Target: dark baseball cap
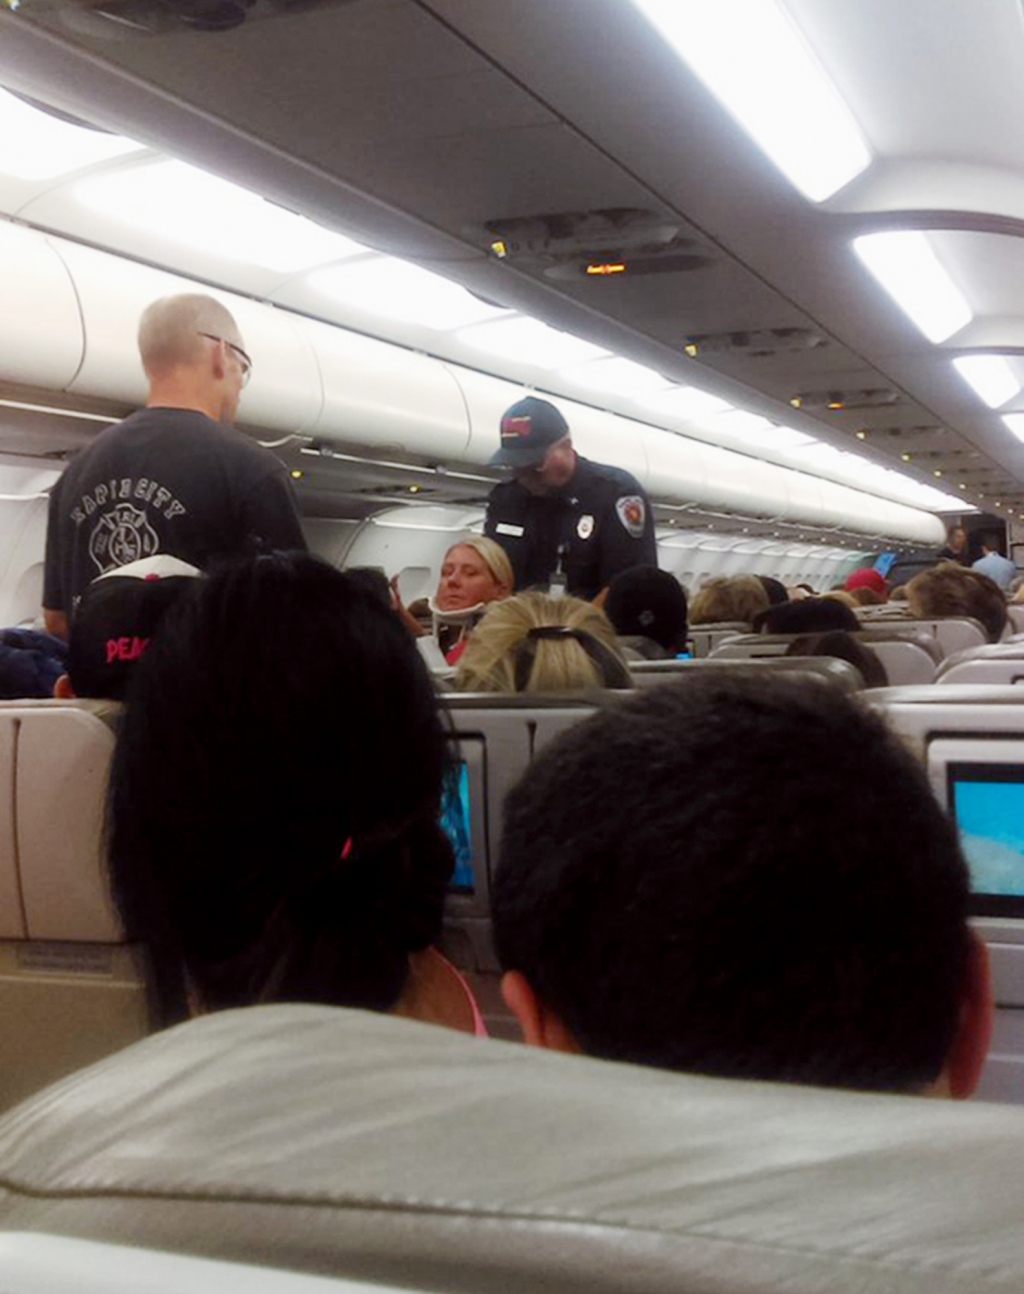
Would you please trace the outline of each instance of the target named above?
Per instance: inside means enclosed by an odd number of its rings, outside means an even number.
[[[489,462],[493,466],[505,466],[519,469],[534,466],[542,461],[550,447],[570,434],[568,424],[557,408],[547,401],[533,397],[526,397],[513,405],[503,414],[500,425],[501,447]]]
[[[126,565],[100,576],[89,585],[78,604],[71,623],[68,651],[68,674],[75,696],[123,700],[135,662],[143,653],[162,616],[200,573],[196,567],[168,555],[157,555]]]

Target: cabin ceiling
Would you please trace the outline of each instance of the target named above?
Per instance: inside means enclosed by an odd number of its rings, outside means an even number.
[[[949,360],[979,350],[1024,356],[1024,25],[1019,0],[989,0],[984,6],[937,0],[787,0],[787,8],[853,112],[874,155],[869,168],[824,203],[810,203],[782,176],[628,0],[342,0],[290,13],[257,1],[244,24],[229,31],[141,33],[115,27],[65,0],[23,0],[17,14],[0,9],[0,82],[226,177],[367,245],[441,271],[479,293],[781,422],[957,493],[968,504],[1024,512],[1024,447],[1003,425],[1000,414],[1024,407],[1024,394],[994,412],[960,379]],[[638,208],[674,224],[681,267],[661,273],[562,279],[545,260],[497,260],[489,251],[494,224],[537,215]],[[854,236],[878,230],[928,228],[975,309],[973,323],[941,346],[927,341],[872,278],[850,247]],[[102,243],[59,184],[0,190],[0,211],[39,227]],[[299,309],[285,282],[199,262],[173,268]],[[119,251],[165,265],[163,254],[127,231]],[[463,361],[443,337],[409,334],[409,343]],[[686,356],[687,339],[725,334],[730,344]],[[758,345],[756,336],[775,332],[777,347]],[[818,345],[786,344],[799,335],[816,337]],[[367,490],[399,483],[367,480]],[[537,388],[558,390],[539,373]]]

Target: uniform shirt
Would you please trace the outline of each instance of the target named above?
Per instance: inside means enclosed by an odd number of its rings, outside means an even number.
[[[198,411],[170,408],[145,408],[106,430],[73,460],[52,490],[49,506],[43,604],[48,609],[69,614],[92,579],[119,566],[158,553],[173,555],[204,570],[216,558],[244,555],[267,549],[305,549],[294,497],[285,468],[275,456],[234,429],[217,423]]]
[[[489,498],[484,533],[502,546],[512,562],[517,590],[548,584],[557,567],[559,546],[568,545],[563,564],[569,594],[591,600],[617,573],[638,565],[657,565],[653,518],[648,498],[636,479],[626,471],[578,458],[574,475],[567,485],[549,495],[534,495],[516,481],[496,485]]]
[[[1005,591],[1011,582],[1018,574],[1017,568],[1013,562],[997,553],[989,553],[973,563],[972,569],[986,575]]]

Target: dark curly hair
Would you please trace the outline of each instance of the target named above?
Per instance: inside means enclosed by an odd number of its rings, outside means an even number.
[[[410,956],[438,939],[453,851],[437,822],[447,753],[434,690],[413,642],[373,589],[310,556],[297,553],[257,557],[199,579],[166,616],[133,678],[113,766],[108,803],[109,854],[114,889],[129,935],[148,946],[158,1024],[185,1018],[190,988],[208,1010],[286,999],[387,1010],[401,997]]]

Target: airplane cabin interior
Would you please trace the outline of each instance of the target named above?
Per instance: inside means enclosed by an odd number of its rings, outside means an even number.
[[[483,528],[502,411],[528,393],[557,404],[583,456],[633,473],[653,504],[658,560],[692,595],[709,577],[755,574],[824,592],[879,559],[913,570],[934,561],[952,526],[996,534],[1013,562],[1024,552],[1024,16],[1021,0],[900,0],[153,0],[0,0],[0,626],[29,624],[40,614],[49,491],[75,453],[146,399],[135,334],[142,309],[168,293],[207,291],[233,312],[254,362],[237,425],[288,467],[310,549],[337,567],[376,567],[397,580],[405,604],[432,595],[448,547]],[[223,1102],[205,1134],[223,1160],[208,1168],[183,1109],[168,1095],[150,1144],[179,1145],[181,1158],[133,1164],[112,1118],[86,1130],[95,1169],[47,1142],[34,1162],[0,1118],[0,1286],[40,1294],[88,1268],[94,1290],[198,1288],[353,1290],[601,1289],[947,1291],[1018,1288],[1024,1267],[1013,1158],[1024,1099],[1024,840],[1014,827],[1016,882],[975,889],[971,919],[992,957],[997,1023],[976,1109],[903,1113],[899,1098],[800,1092],[687,1077],[675,1097],[668,1076],[583,1062],[578,1094],[566,1059],[549,1057],[538,1079],[511,1044],[481,1053],[356,1023],[369,1054],[409,1066],[373,1100],[323,1009],[277,1018],[264,1052],[234,1019],[208,1020],[178,1079],[206,1098],[236,1054],[267,1066],[267,1093],[288,1091],[287,1029],[309,1040],[298,1074],[321,1121],[344,1093],[375,1134],[323,1133],[345,1172],[331,1178],[308,1127],[277,1122],[265,1165]],[[107,1057],[150,1034],[144,956],[123,934],[104,869],[103,795],[119,714],[110,703],[9,700],[0,713],[0,1114],[61,1078],[66,1096],[101,1090]],[[920,759],[936,796],[977,848],[992,848],[979,804],[1018,823],[1024,799],[1024,612],[1013,604],[1002,643],[967,617],[862,622],[891,685],[865,695]],[[445,696],[456,779],[457,868],[447,901],[445,951],[472,981],[493,1036],[517,1036],[500,996],[489,909],[505,796],[551,738],[620,697]],[[789,637],[693,625],[690,659],[632,664],[636,689],[740,667],[860,692],[863,680],[848,661],[785,657]],[[410,1142],[443,1160],[437,1137],[464,1136],[437,1184],[402,1160],[402,1115],[383,1117],[384,1100],[409,1101]],[[418,1066],[443,1065],[480,1095],[461,1116],[440,1083],[425,1114],[409,1091]],[[686,1149],[677,1178],[657,1159],[658,1123]],[[501,1103],[535,1122],[519,1151]],[[635,1104],[639,1132],[634,1156],[616,1097]],[[137,1052],[140,1075],[165,1055],[159,1034]],[[586,1128],[608,1126],[607,1164],[587,1147]],[[146,1117],[124,1094],[127,1130],[148,1139]],[[881,1239],[870,1201],[900,1217]],[[241,1083],[253,1111],[268,1109],[251,1074]],[[551,1178],[528,1184],[531,1153]]]

